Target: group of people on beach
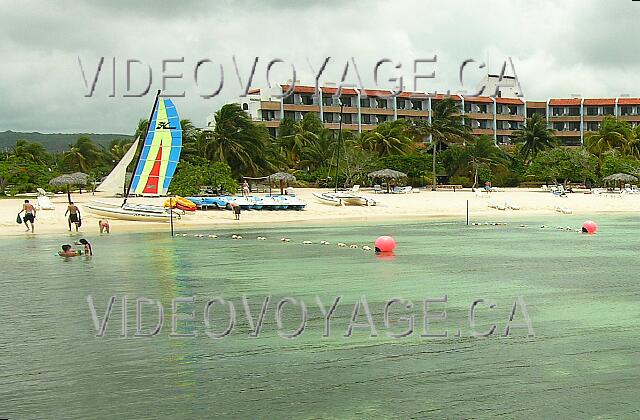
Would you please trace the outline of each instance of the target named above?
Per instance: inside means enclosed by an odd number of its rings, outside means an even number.
[[[35,222],[37,211],[36,207],[27,199],[25,199],[22,208],[17,217],[17,221],[19,224],[24,223],[26,227],[26,231],[34,233]],[[82,224],[81,212],[77,205],[70,201],[64,216],[67,217],[68,225],[68,230],[72,232],[72,226],[75,226],[75,231],[78,232]],[[99,227],[100,233],[110,233],[110,228],[108,220],[104,219],[99,219]]]

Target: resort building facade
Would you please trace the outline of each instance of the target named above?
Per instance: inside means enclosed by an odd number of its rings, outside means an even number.
[[[548,125],[565,146],[578,146],[582,144],[586,133],[598,130],[604,116],[614,116],[635,126],[640,124],[640,98],[623,97],[603,99],[573,98],[550,98],[544,101],[528,101],[513,95],[514,88],[498,91],[498,97],[450,95],[453,100],[459,103],[464,123],[472,129],[473,135],[491,135],[497,144],[510,144],[513,139],[514,131],[523,127],[525,119],[537,113],[546,119]],[[294,85],[289,96],[279,97],[290,90],[290,85],[281,85],[274,89],[252,89],[241,104],[254,121],[262,123],[276,136],[282,118],[289,118],[298,122],[308,112],[316,113],[328,129],[338,130],[340,121],[340,106],[335,99],[337,88],[333,86],[320,87],[320,95],[315,95],[315,86]],[[374,129],[378,124],[403,118],[430,120],[434,106],[448,96],[440,94],[430,96],[424,93],[405,92],[393,97],[391,91],[370,89],[356,89],[344,88],[341,93],[343,129],[361,132]],[[213,117],[209,117],[208,126],[214,125]]]

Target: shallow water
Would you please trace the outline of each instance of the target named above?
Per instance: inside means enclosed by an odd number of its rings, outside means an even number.
[[[640,376],[638,319],[640,314],[637,268],[640,230],[636,217],[598,217],[601,232],[592,236],[556,230],[557,220],[577,228],[582,220],[569,216],[525,221],[527,229],[517,225],[468,227],[457,223],[434,223],[244,230],[242,240],[230,240],[231,231],[216,231],[220,238],[171,237],[161,233],[90,237],[97,255],[66,260],[53,255],[60,243],[71,241],[68,236],[3,239],[3,290],[0,308],[0,418],[196,418],[222,416],[249,418],[282,417],[312,418],[413,417],[638,417],[640,411],[637,387]],[[159,299],[164,307],[164,325],[156,337],[136,337],[136,298]],[[394,258],[382,259],[367,251],[317,245],[320,240],[368,245],[380,234],[391,234],[400,242]],[[208,329],[203,319],[207,300],[218,296],[234,303],[236,318],[234,329],[223,339],[211,339],[206,332],[222,332],[227,327],[229,310],[215,304]],[[367,301],[377,336],[371,337],[371,327],[355,327],[351,338],[345,336],[356,301]],[[297,329],[301,321],[300,306],[284,304],[282,329],[276,323],[276,307],[283,296],[305,302],[308,316],[304,331],[294,340],[279,336]],[[194,296],[195,304],[180,304],[177,312],[186,317],[193,309],[196,321],[178,321],[177,333],[197,333],[196,337],[171,337],[172,298]],[[448,319],[432,319],[428,328],[431,333],[449,332],[446,338],[424,337],[423,299],[445,297],[448,302],[430,304],[429,315],[446,310]],[[271,296],[259,336],[253,339],[241,297],[246,296],[255,321],[266,296]],[[93,298],[98,318],[102,321],[111,295],[116,297],[104,337],[97,337],[87,297]],[[474,338],[469,323],[469,307],[479,298],[493,301],[496,306],[477,305],[475,331],[486,331],[495,323],[495,333],[487,338]],[[317,295],[327,307],[340,296],[328,337],[323,337],[324,321],[315,299]],[[152,331],[158,318],[153,305],[142,307],[142,332]],[[412,309],[391,305],[389,329],[384,324],[384,304],[394,297],[412,300]],[[516,301],[514,324],[524,324],[526,311],[535,336],[528,338],[528,328],[512,325],[509,337],[502,336]],[[415,315],[414,333],[403,339],[388,336],[408,329],[399,317]],[[128,296],[126,338],[122,334],[122,297]],[[356,322],[366,324],[366,313],[362,304]],[[288,244],[278,241],[283,235],[292,239]],[[267,242],[254,240],[258,236],[268,236]]]

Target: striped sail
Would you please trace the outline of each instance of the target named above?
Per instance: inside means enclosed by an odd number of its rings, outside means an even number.
[[[176,169],[182,149],[182,132],[179,117],[176,109],[171,99],[159,99],[158,104],[151,120],[148,133],[135,170],[130,193],[137,195],[166,195]]]

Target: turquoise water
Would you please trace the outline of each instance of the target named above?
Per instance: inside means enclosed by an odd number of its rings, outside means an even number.
[[[593,236],[555,230],[555,224],[579,226],[581,219],[570,216],[522,221],[531,227],[464,226],[458,223],[429,223],[376,226],[309,227],[215,232],[220,238],[171,237],[160,233],[90,237],[97,255],[66,260],[52,255],[69,236],[2,239],[3,269],[0,311],[0,418],[207,418],[219,416],[245,418],[497,417],[636,418],[640,415],[640,365],[637,348],[640,343],[637,269],[640,229],[636,217],[598,217],[600,232]],[[136,337],[136,301],[138,297],[160,300],[164,308],[164,325],[156,337]],[[300,244],[304,240],[370,244],[379,234],[391,234],[400,242],[394,258],[382,259],[360,249]],[[209,329],[203,321],[205,303],[216,295],[234,303],[237,318],[232,332],[223,339],[211,339],[206,332],[225,330],[229,311],[217,304],[211,312]],[[364,295],[378,336],[371,338],[371,327],[354,328],[352,337],[344,337],[355,305]],[[300,306],[285,304],[281,330],[275,317],[277,302],[285,296],[304,301],[307,308],[306,329],[295,339],[282,338],[278,333],[296,331],[301,321]],[[429,332],[449,331],[446,338],[423,337],[423,299],[447,296],[447,303],[431,303],[429,313],[447,311],[447,319],[431,319]],[[177,333],[197,333],[197,337],[171,337],[171,299],[194,296],[195,304],[179,304],[181,317],[195,311],[195,321],[178,321]],[[104,337],[97,337],[87,298],[93,297],[98,317],[102,319],[111,296],[117,297]],[[494,301],[494,309],[478,304],[475,331],[486,331],[495,323],[497,332],[487,338],[473,338],[468,316],[472,301],[481,298]],[[246,295],[253,318],[257,318],[266,295],[271,297],[258,338],[252,338],[241,296]],[[315,296],[327,307],[339,296],[329,337],[323,337],[324,321]],[[514,324],[525,324],[525,309],[535,336],[529,338],[527,328],[513,326],[508,337],[501,337],[518,296],[526,306],[516,305]],[[384,303],[393,298],[411,299],[412,309],[391,305],[389,329],[384,326]],[[143,306],[142,331],[151,332],[157,320],[153,305]],[[414,333],[405,338],[392,338],[388,334],[406,331],[408,323],[399,317],[415,315]],[[128,296],[127,337],[122,337],[122,297]],[[367,318],[362,304],[356,322],[365,323]],[[230,240],[231,233],[243,234],[243,240]],[[283,235],[292,239],[288,244],[278,241]],[[255,236],[268,236],[268,241],[256,241]],[[552,228],[539,229],[541,222]]]

